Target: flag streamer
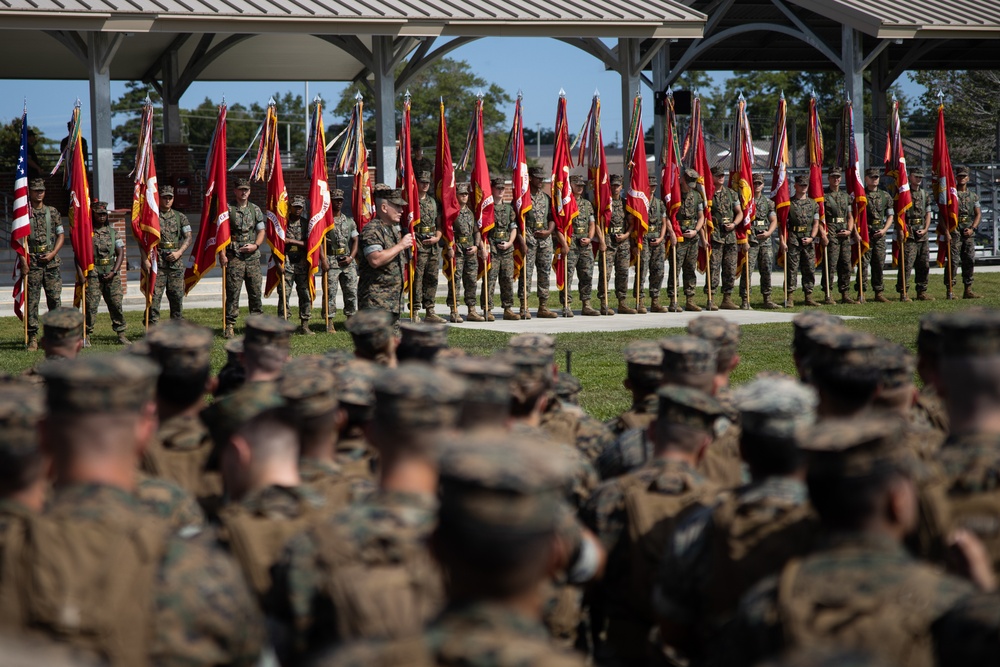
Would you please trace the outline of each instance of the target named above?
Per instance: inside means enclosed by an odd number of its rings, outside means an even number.
[[[158,248],[161,234],[159,218],[159,196],[157,178],[153,154],[153,104],[147,99],[143,109],[139,137],[136,149],[136,164],[133,172],[134,182],[131,221],[132,231],[141,252],[146,261],[143,266],[149,265],[148,271],[144,268],[141,274],[140,289],[146,298],[147,310],[151,305],[158,272]]]
[[[892,246],[893,267],[905,266],[905,243],[909,236],[909,231],[906,222],[906,213],[912,206],[912,195],[910,191],[904,152],[902,144],[898,100],[893,99],[885,153],[885,173],[891,180],[889,189],[894,199],[896,230]]]
[[[569,180],[570,170],[573,166],[570,145],[565,97],[561,95],[558,102],[555,135],[556,139],[551,184],[551,206],[556,228],[566,239],[571,238],[573,222],[579,213]],[[557,288],[561,290],[565,287],[567,267],[567,258],[560,245],[555,243],[553,263],[555,268]]]
[[[756,203],[753,186],[754,148],[746,106],[746,101],[741,93],[738,100],[737,127],[733,137],[733,144],[731,152],[733,159],[731,170],[729,187],[736,192],[743,214],[740,224],[734,230],[738,247],[737,274],[741,273],[746,265],[749,245],[748,235],[756,212]]]
[[[435,194],[441,206],[441,214],[443,233],[448,248],[454,248],[454,224],[460,212],[460,207],[457,197],[455,173],[447,129],[444,104],[441,100],[439,112],[439,122],[434,172]],[[444,273],[449,280],[454,278],[456,267],[456,259],[453,254],[450,260],[446,257],[442,267]]]
[[[527,217],[533,206],[529,186],[528,170],[525,151],[523,125],[522,97],[519,93],[516,103],[512,125],[503,156],[502,163],[505,168],[511,171],[512,189],[512,206],[517,224],[518,243],[515,243],[513,256],[514,273],[520,275],[525,262],[525,233]]]

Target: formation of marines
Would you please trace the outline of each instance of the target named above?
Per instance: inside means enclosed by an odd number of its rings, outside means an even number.
[[[651,665],[864,664],[897,665],[994,665],[1000,656],[1000,595],[997,591],[1000,455],[1000,311],[977,308],[927,314],[919,321],[915,354],[820,311],[804,311],[793,319],[790,355],[799,377],[768,371],[737,387],[730,383],[740,364],[741,327],[716,315],[697,316],[682,335],[627,343],[622,370],[633,404],[604,424],[579,407],[580,382],[556,367],[554,336],[521,333],[488,357],[450,348],[446,323],[398,322],[389,308],[360,308],[348,323],[355,350],[291,357],[292,322],[269,315],[249,315],[244,335],[228,342],[229,363],[212,374],[212,331],[179,318],[163,321],[122,353],[81,355],[86,321],[78,309],[57,307],[40,318],[46,359],[0,388],[0,648],[36,656],[36,664],[183,665]],[[361,250],[380,239],[383,266],[397,262],[407,239],[390,235],[400,193],[380,188],[380,218],[360,242]]]
[[[869,250],[858,253],[861,234],[853,214],[853,198],[841,188],[842,170],[831,168],[824,196],[824,215],[808,193],[808,178],[796,175],[784,235],[760,173],[753,178],[756,215],[747,222],[736,192],[726,186],[726,171],[717,165],[710,170],[716,189],[709,208],[697,183],[703,176],[691,168],[681,174],[681,197],[672,216],[658,196],[649,198],[649,226],[639,252],[634,217],[625,210],[621,175],[611,174],[611,217],[606,229],[586,195],[587,179],[576,174],[570,178],[579,214],[565,235],[556,226],[542,168],[528,169],[532,207],[522,231],[510,204],[504,201],[505,177],[492,177],[496,224],[484,239],[469,207],[469,183],[457,184],[460,212],[452,224],[454,243],[445,242],[440,208],[430,191],[431,173],[419,172],[421,223],[410,236],[399,229],[396,211],[406,204],[399,191],[394,192],[397,206],[377,194],[392,190],[383,184],[375,188],[376,219],[362,230],[343,210],[344,190],[331,189],[331,206],[335,224],[327,234],[321,268],[326,277],[325,308],[331,334],[340,292],[347,320],[361,308],[381,308],[398,317],[408,309],[402,286],[407,263],[416,248],[413,284],[414,319],[433,323],[492,322],[498,286],[503,320],[530,319],[529,287],[535,274],[538,318],[574,317],[572,294],[562,289],[551,305],[549,290],[555,250],[566,253],[567,284],[575,277],[583,316],[702,311],[694,296],[700,251],[710,256],[705,288],[708,309],[749,309],[753,273],[758,275],[763,309],[792,307],[801,272],[803,306],[821,305],[813,295],[818,271],[825,303],[858,303],[871,291],[875,302],[887,302],[884,279],[887,231],[894,225],[893,198],[879,186],[879,169],[865,171]],[[224,338],[234,338],[242,289],[246,288],[250,315],[262,313],[261,245],[264,241],[264,213],[250,200],[251,183],[242,177],[236,183],[229,215],[232,241],[218,259],[227,268]],[[38,306],[42,288],[50,310],[61,306],[60,252],[65,236],[59,211],[44,204],[45,180],[31,180],[31,228],[27,274],[27,348],[37,350]],[[99,298],[106,302],[118,342],[127,344],[120,274],[125,261],[125,242],[107,222],[107,203],[93,202],[95,268],[86,285],[88,345]],[[171,320],[183,317],[184,256],[193,241],[188,217],[173,208],[173,187],[164,186],[161,191],[159,273],[149,309],[149,325],[159,323],[163,293],[167,294]],[[912,205],[905,213],[907,231],[896,288],[902,301],[935,299],[929,293],[932,198],[922,186],[924,172],[917,167],[908,174]],[[288,295],[298,296],[299,335],[311,335],[312,304],[305,244],[305,197],[296,195],[290,198],[283,286],[279,293],[279,315],[291,317]],[[960,268],[965,299],[974,299],[975,235],[983,215],[977,194],[968,189],[969,169],[957,167],[958,224],[950,239],[951,256],[944,280],[949,297]],[[454,262],[456,274],[448,283],[448,319],[436,314],[436,293],[442,260]],[[784,299],[775,300],[771,277],[781,260],[786,274]],[[746,226],[746,246],[739,246],[735,229]],[[515,273],[515,249],[520,248],[525,266]],[[597,300],[593,298],[595,264],[597,268]],[[677,281],[683,281],[683,303],[678,292]],[[613,308],[608,292],[613,289],[617,302]],[[738,280],[739,304],[733,299]]]

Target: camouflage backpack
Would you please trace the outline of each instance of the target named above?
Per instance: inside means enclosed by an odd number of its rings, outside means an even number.
[[[154,586],[170,533],[165,522],[147,514],[119,512],[94,518],[66,520],[57,516],[38,516],[20,525],[9,536],[0,575],[0,624],[7,627],[36,631],[102,657],[113,667],[132,667],[150,664],[149,652],[153,637]]]

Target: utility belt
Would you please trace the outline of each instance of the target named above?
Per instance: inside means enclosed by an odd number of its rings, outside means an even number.
[[[28,249],[30,254],[46,254],[50,251],[50,247],[46,244],[44,245],[29,245]]]
[[[731,224],[732,222],[732,218],[721,218],[717,221],[720,225]]]
[[[958,216],[958,223],[961,224],[967,224],[971,222],[971,217],[969,216]]]
[[[464,250],[470,248],[470,241],[469,237],[465,236],[455,237],[455,244],[462,248]]]
[[[298,246],[294,245],[290,245],[286,247],[286,256],[290,257],[294,255],[297,257],[301,252],[302,249]]]
[[[687,231],[694,230],[697,225],[697,219],[684,219],[678,218],[678,223],[682,230],[683,231]]]
[[[490,236],[490,241],[494,243],[504,243],[510,241],[510,236],[508,232],[500,233],[499,232]]]
[[[161,241],[157,247],[161,250],[166,250],[171,251],[177,249],[177,244],[170,242],[165,242]]]
[[[543,231],[547,230],[549,226],[549,222],[546,220],[541,220],[534,219],[530,228],[534,231]]]
[[[811,232],[812,226],[808,225],[809,226],[791,226],[790,228],[793,233],[800,234],[807,234]]]
[[[348,248],[339,246],[334,246],[332,249],[332,255],[336,257],[342,257],[348,255]]]
[[[94,258],[94,266],[110,266],[113,262],[113,258]]]

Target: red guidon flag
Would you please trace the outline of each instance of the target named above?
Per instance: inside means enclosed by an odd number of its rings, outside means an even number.
[[[595,228],[599,237],[604,240],[611,220],[612,206],[609,171],[603,141],[601,125],[601,105],[600,96],[595,93],[582,137],[577,163],[587,164],[590,183],[593,192],[596,223]],[[591,244],[592,253],[597,256],[600,251],[600,244]]]
[[[73,247],[77,272],[74,299],[74,306],[79,307],[82,302],[87,277],[94,266],[93,237],[91,211],[91,202],[85,162],[82,145],[80,107],[74,109],[68,147],[71,152],[66,167],[67,184],[71,198],[70,215],[71,239]],[[97,307],[96,303],[89,307]]]
[[[770,149],[769,166],[772,172],[772,182],[769,198],[774,202],[780,237],[783,243],[787,243],[787,221],[790,210],[790,198],[787,168],[789,164],[788,142],[786,122],[787,105],[783,93],[778,104]],[[778,265],[784,267],[784,252],[778,256]]]
[[[630,181],[625,202],[625,209],[633,218],[633,227],[630,234],[635,241],[636,254],[632,259],[633,265],[638,258],[638,254],[642,249],[649,226],[649,212],[650,196],[648,170],[641,116],[642,112],[642,102],[641,95],[635,95],[626,154],[628,158],[627,166],[630,171]]]
[[[308,285],[311,300],[315,298],[315,285],[314,276],[319,272],[322,261],[323,237],[335,226],[330,203],[331,199],[326,154],[326,144],[321,101],[317,100],[312,122],[310,161],[309,217],[306,237],[307,241],[307,259],[309,275]]]
[[[678,142],[676,135],[676,121],[673,94],[668,90],[666,103],[665,126],[661,177],[660,181],[661,195],[666,208],[668,219],[679,242],[684,242],[682,231],[676,217],[677,211],[682,203],[680,180],[681,161]]]
[[[709,269],[711,253],[710,237],[714,230],[714,226],[711,214],[711,208],[714,195],[714,182],[710,173],[711,167],[709,163],[704,141],[703,129],[701,119],[701,105],[700,98],[695,98],[693,105],[691,121],[685,141],[683,154],[687,165],[700,174],[697,183],[697,189],[702,196],[705,207],[704,212],[705,224],[702,230],[698,258],[698,272],[705,273]]]
[[[281,282],[286,258],[286,235],[289,204],[287,191],[284,180],[280,152],[278,130],[278,120],[275,104],[271,103],[268,107],[266,119],[259,146],[257,161],[251,174],[253,179],[266,181],[266,240],[271,249],[271,256],[268,261],[264,295],[268,297]]]
[[[528,170],[525,153],[523,129],[522,97],[520,93],[517,99],[512,126],[502,162],[507,169],[511,170],[512,190],[512,200],[511,204],[518,227],[518,239],[514,246],[513,258],[515,274],[519,275],[523,267],[525,256],[524,252],[526,217],[532,206],[529,185]]]
[[[403,275],[405,291],[409,288],[415,271],[419,248],[414,231],[415,227],[421,222],[421,215],[419,203],[419,189],[412,165],[411,142],[411,102],[408,94],[404,104],[404,112],[400,136],[399,165],[397,180],[397,186],[401,188],[406,204],[403,209],[401,221],[401,227],[414,237],[411,256]],[[411,303],[411,309],[416,307]]]
[[[892,109],[887,137],[885,157],[885,174],[893,179],[892,193],[894,197],[894,207],[896,223],[896,233],[892,246],[893,266],[899,266],[905,262],[904,250],[905,242],[909,236],[909,231],[906,224],[906,211],[912,207],[912,197],[909,184],[901,138],[901,132],[898,100],[893,99]]]
[[[579,214],[577,204],[569,181],[570,170],[573,166],[569,137],[565,95],[559,97],[555,130],[556,141],[554,154],[551,187],[551,205],[556,227],[567,241],[570,237],[574,220]],[[557,289],[563,290],[565,286],[567,256],[562,252],[561,246],[556,244],[553,263],[555,268]]]
[[[14,216],[10,237],[11,246],[15,253],[25,261],[30,263],[30,257],[26,249],[27,240],[30,235],[30,224],[31,220],[27,171],[28,151],[28,129],[26,108],[22,115],[20,144],[14,182]],[[13,272],[13,290],[12,295],[15,315],[23,321],[26,295],[24,289],[24,278],[20,261],[15,261]]]
[[[131,222],[132,232],[143,255],[148,260],[150,267],[149,273],[142,271],[140,289],[145,296],[147,307],[152,304],[152,297],[158,272],[157,249],[160,239],[159,208],[159,195],[153,153],[153,104],[147,100],[143,110],[136,157]]]
[[[444,237],[449,247],[454,247],[454,223],[458,216],[460,207],[457,197],[454,163],[453,163],[445,116],[445,108],[442,100],[440,104],[439,119],[434,175],[435,191],[437,199],[441,206],[441,214]],[[454,276],[456,264],[454,255],[449,261],[446,256],[442,269],[445,275],[449,280]]]
[[[852,211],[855,221],[856,228],[860,237],[860,243],[852,246],[852,266],[857,266],[863,256],[870,248],[870,239],[867,215],[867,199],[863,179],[863,166],[860,162],[860,156],[855,140],[852,103],[848,100],[845,104],[843,115],[842,130],[844,132],[847,157],[846,181],[847,191],[852,195]],[[846,151],[840,151],[841,155]]]
[[[223,252],[231,242],[227,196],[226,139],[226,118],[227,108],[224,104],[219,107],[217,122],[213,135],[206,165],[206,185],[199,232],[185,274],[185,293],[189,293],[199,280],[215,266],[218,252]]]
[[[743,213],[742,221],[735,229],[738,247],[738,274],[746,264],[748,249],[748,236],[756,211],[756,203],[753,186],[754,147],[746,110],[746,100],[741,94],[738,101],[737,130],[734,134],[732,151],[733,159],[729,185],[737,194]]]
[[[493,198],[488,165],[485,152],[485,141],[483,123],[483,101],[481,97],[477,100],[473,121],[474,126],[473,163],[471,174],[472,202],[472,209],[476,224],[483,238],[486,238],[495,225],[495,203]],[[480,279],[489,271],[492,259],[488,251],[485,262],[479,261],[479,275]]]
[[[959,211],[956,178],[952,167],[945,129],[944,106],[942,102],[939,107],[933,150],[933,184],[935,197],[939,208],[937,263],[939,267],[947,267],[948,260],[947,255],[949,243],[948,236],[958,228],[958,215]]]

